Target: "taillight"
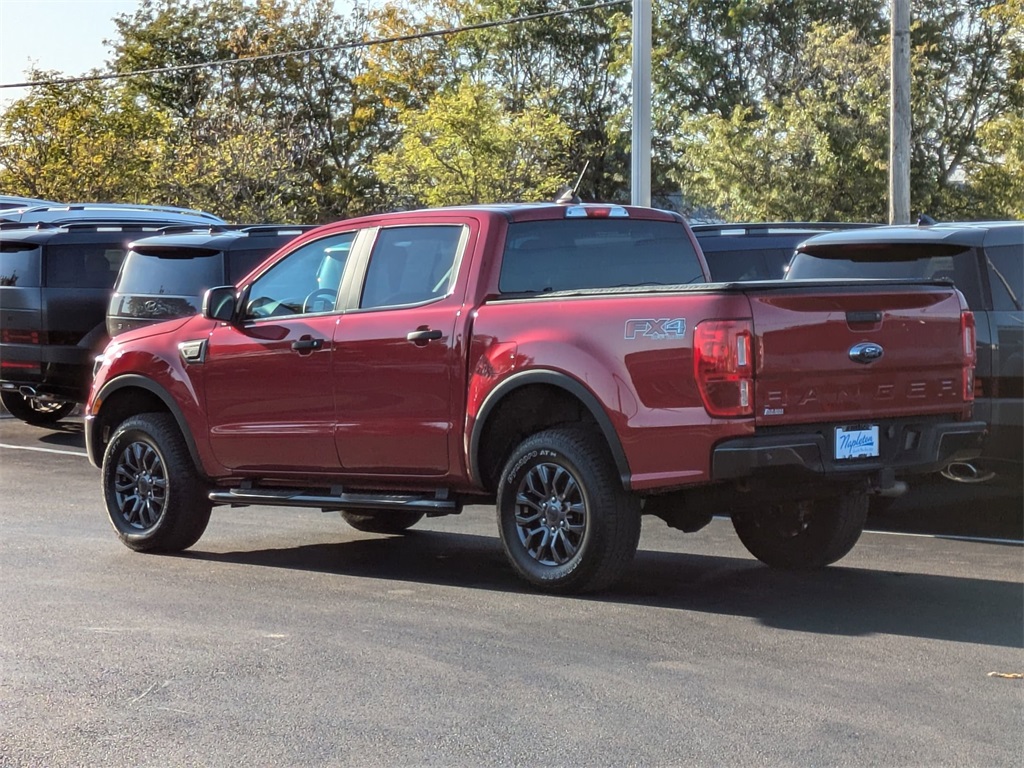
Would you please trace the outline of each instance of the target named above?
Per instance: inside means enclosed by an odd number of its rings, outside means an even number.
[[[0,330],[0,342],[6,343],[29,344],[41,344],[41,339],[39,331],[12,329],[4,329]]]
[[[971,403],[975,398],[975,392],[974,369],[976,361],[976,331],[975,318],[973,312],[966,310],[961,312],[961,335],[963,358],[962,390],[964,400]]]
[[[976,357],[976,333],[975,318],[972,311],[966,310],[961,312],[961,336],[963,343],[963,350],[965,358],[969,361],[973,363]]]
[[[754,393],[753,388],[753,331],[751,320],[714,320],[697,323],[693,334],[695,376],[705,409],[712,416],[725,418],[749,416],[753,414]]]

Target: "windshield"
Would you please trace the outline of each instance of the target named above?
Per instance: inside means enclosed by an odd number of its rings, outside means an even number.
[[[674,222],[614,218],[610,219],[567,219],[516,223],[509,226],[498,289],[504,294],[606,288],[646,285],[672,285],[703,282],[705,278],[697,255],[684,225]]]

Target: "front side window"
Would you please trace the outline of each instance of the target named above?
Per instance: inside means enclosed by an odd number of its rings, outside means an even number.
[[[449,290],[464,229],[461,225],[434,225],[430,226],[404,226],[381,229],[371,254],[360,305],[363,309],[417,304],[445,297]]]
[[[245,318],[252,320],[264,318],[328,312],[335,310],[342,278],[355,232],[330,236],[306,244],[284,256],[253,282],[249,290]]]

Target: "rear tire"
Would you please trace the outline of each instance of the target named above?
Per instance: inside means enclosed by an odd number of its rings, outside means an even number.
[[[19,393],[11,391],[0,391],[0,401],[9,413],[16,418],[30,425],[44,427],[51,426],[71,413],[77,407],[75,402],[41,400],[37,398],[27,398]]]
[[[117,427],[106,449],[102,465],[102,483],[109,519],[122,542],[132,550],[172,552],[186,549],[196,543],[206,530],[213,504],[208,498],[206,484],[195,467],[177,423],[171,415],[164,413],[144,413],[129,418]]]
[[[526,439],[510,456],[501,477],[497,495],[497,511],[500,535],[508,560],[519,575],[533,585],[550,592],[575,593],[602,590],[619,579],[632,561],[638,545],[641,524],[639,499],[624,489],[608,451],[600,436],[581,428],[562,428],[543,431]]]
[[[769,566],[784,569],[816,569],[834,563],[850,552],[862,533],[866,520],[869,502],[868,495],[861,493],[853,493],[833,498],[773,505],[761,510],[741,512],[733,516],[733,525],[740,539],[749,552]]]
[[[386,534],[401,534],[420,521],[424,517],[423,513],[395,511],[353,511],[341,510],[341,516],[349,525],[357,530],[364,532]]]

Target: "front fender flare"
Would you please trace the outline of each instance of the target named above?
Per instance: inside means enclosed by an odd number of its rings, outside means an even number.
[[[203,467],[196,444],[187,420],[179,405],[165,388],[147,377],[136,374],[125,374],[109,381],[101,388],[94,399],[102,403],[118,391],[130,388],[146,390],[160,399],[177,423],[182,434],[191,457],[197,469],[201,472]],[[98,467],[102,465],[103,458],[102,441],[100,432],[104,423],[97,415],[88,420],[85,432],[86,448],[91,463]]]

